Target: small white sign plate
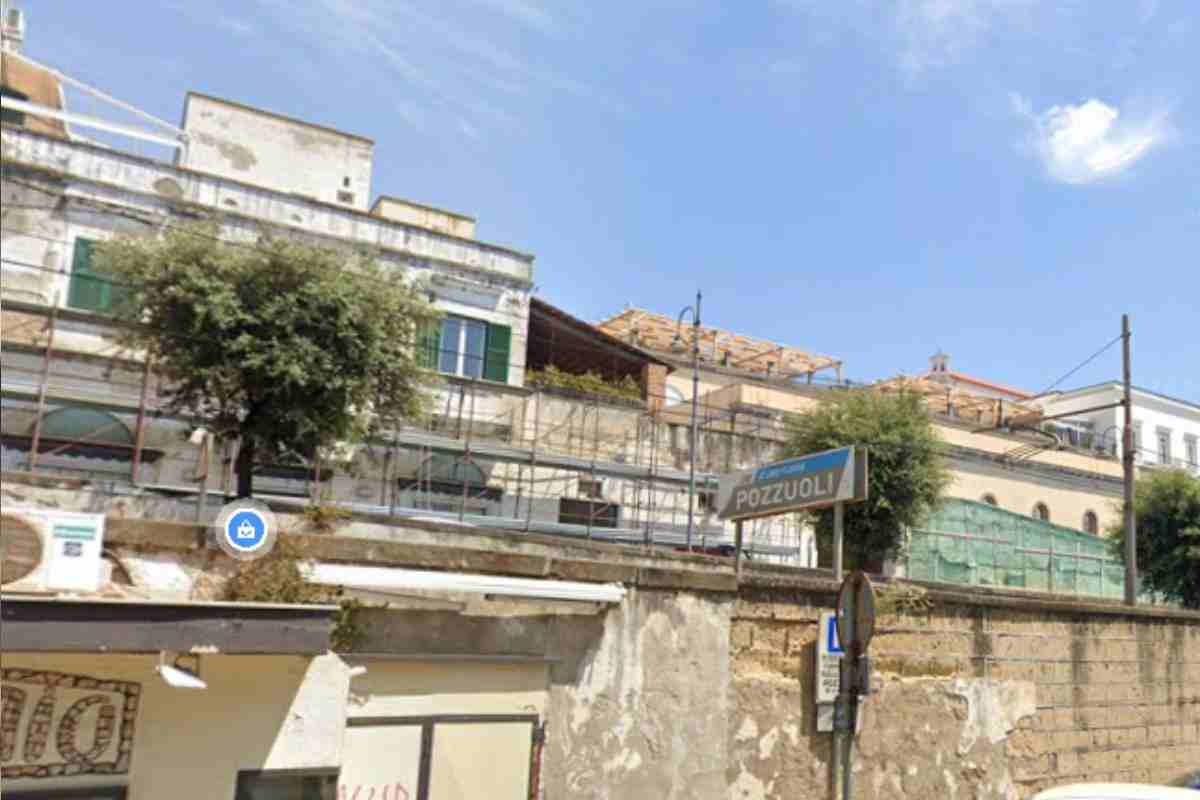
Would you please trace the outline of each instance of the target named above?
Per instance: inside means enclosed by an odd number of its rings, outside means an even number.
[[[838,639],[835,612],[823,612],[820,617],[819,630],[816,652],[816,671],[815,701],[818,705],[836,702],[840,687],[840,664],[845,654]]]

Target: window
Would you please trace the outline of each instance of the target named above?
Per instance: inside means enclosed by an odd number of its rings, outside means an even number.
[[[1097,535],[1098,533],[1098,517],[1096,513],[1088,509],[1083,516],[1083,531],[1090,534]]]
[[[1045,503],[1039,502],[1034,506],[1033,513],[1033,518],[1045,521],[1050,521],[1050,512],[1048,507]]]
[[[1198,461],[1198,444],[1196,435],[1187,435],[1185,438],[1185,454],[1187,465],[1194,468],[1200,465],[1200,461]]]
[[[1133,442],[1134,456],[1135,460],[1140,458],[1142,449],[1142,423],[1135,420],[1133,430]]]
[[[1158,428],[1156,431],[1158,447],[1158,459],[1160,464],[1169,466],[1172,462],[1171,445],[1171,430],[1164,428]]]
[[[706,512],[711,512],[716,510],[717,498],[716,492],[709,490],[701,490],[697,492],[697,503],[700,510]]]
[[[511,332],[509,327],[457,316],[449,316],[442,320],[440,327],[432,327],[421,332],[418,337],[419,359],[424,367],[446,374],[507,383]]]
[[[95,271],[93,264],[94,241],[80,237],[75,240],[72,264],[72,272],[69,288],[68,305],[73,308],[98,312],[106,312],[120,304],[127,294],[123,287],[113,284],[111,279]]]
[[[239,771],[237,778],[235,800],[336,800],[337,782],[337,770],[291,770]]]
[[[25,114],[15,109],[5,108],[0,108],[0,122],[19,126],[23,126],[25,122]],[[22,101],[28,101],[29,97],[23,93],[20,92],[7,86],[0,86],[0,96]]]
[[[983,495],[981,499],[983,503],[993,506],[998,506],[998,502],[996,496],[990,493],[988,493]]]
[[[684,402],[684,395],[680,390],[672,386],[668,385],[665,390],[665,405],[672,406]]]
[[[578,482],[579,497],[598,499],[603,499],[603,481],[580,478]]]
[[[586,500],[578,500],[564,497],[560,499],[559,522],[563,524],[570,524],[586,526],[590,523],[591,528],[616,528],[618,524],[620,505]]]

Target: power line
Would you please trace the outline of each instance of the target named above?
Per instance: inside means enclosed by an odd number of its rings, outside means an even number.
[[[1043,390],[1038,396],[1043,395],[1048,393],[1092,362],[1122,339],[1124,335],[1119,335],[1112,340],[1091,356],[1050,385],[1047,389]]]

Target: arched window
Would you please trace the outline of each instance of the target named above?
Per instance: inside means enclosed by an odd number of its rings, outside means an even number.
[[[668,385],[665,391],[665,406],[672,406],[683,402],[685,398],[682,392],[678,389],[672,386]]]
[[[993,506],[998,506],[998,501],[994,494],[987,493],[982,496],[981,501],[986,504]]]
[[[1099,534],[1098,527],[1098,516],[1094,511],[1088,510],[1083,516],[1083,528],[1084,532],[1095,535]]]
[[[1047,505],[1041,501],[1034,505],[1032,517],[1044,521],[1050,521],[1050,511]]]

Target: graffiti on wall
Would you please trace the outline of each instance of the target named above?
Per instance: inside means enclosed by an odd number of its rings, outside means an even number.
[[[43,778],[64,776],[125,774],[129,771],[141,688],[140,684],[48,671],[8,668],[0,670],[0,778]]]

